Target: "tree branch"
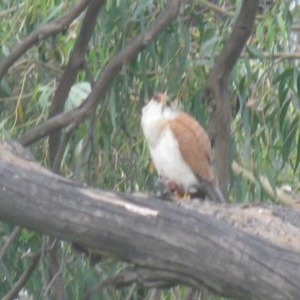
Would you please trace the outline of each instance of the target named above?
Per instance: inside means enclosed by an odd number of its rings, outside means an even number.
[[[76,79],[78,72],[83,65],[88,48],[91,37],[94,30],[99,13],[105,1],[103,0],[95,0],[91,1],[83,20],[81,29],[72,52],[70,56],[69,61],[60,81],[52,100],[49,114],[49,118],[50,118],[62,112],[63,112],[64,106],[70,90]],[[59,147],[60,137],[60,130],[58,130],[49,135],[49,151],[50,161],[53,163]],[[62,151],[66,150],[63,147]]]
[[[112,82],[124,65],[128,64],[136,55],[148,45],[175,19],[179,13],[180,1],[178,0],[170,0],[165,10],[141,33],[134,39],[126,45],[124,49],[119,52],[105,68],[101,74],[98,77],[93,88],[91,93],[84,104],[80,108],[64,113],[58,115],[46,121],[42,124],[36,127],[29,132],[25,134],[20,138],[20,142],[24,145],[28,146],[43,137],[56,130],[58,130],[71,123],[75,122],[76,124],[80,124],[84,119],[88,117],[98,103],[105,95]]]
[[[3,259],[5,256],[10,246],[14,241],[17,236],[18,236],[22,229],[20,227],[16,226],[12,232],[9,237],[5,242],[1,249],[0,254],[0,264],[2,263]]]
[[[213,69],[209,77],[206,88],[208,97],[212,108],[211,118],[208,130],[214,145],[216,171],[220,182],[220,186],[223,193],[226,194],[229,175],[229,151],[230,135],[231,109],[229,93],[229,84],[230,74],[242,51],[252,31],[256,14],[259,6],[259,0],[243,0],[240,12],[229,37],[216,61]]]
[[[39,252],[35,254],[26,269],[12,288],[9,292],[9,293],[5,295],[2,299],[3,300],[15,300],[18,295],[18,294],[25,285],[26,283],[29,279],[32,273],[33,273],[37,266],[41,256],[41,252],[39,250]]]
[[[300,204],[300,196],[295,192],[286,189],[284,186],[280,187],[272,186],[269,180],[266,176],[260,175],[256,178],[253,173],[245,168],[237,162],[233,161],[231,165],[231,169],[236,176],[240,176],[243,180],[247,180],[249,182],[253,184],[260,184],[265,194],[275,201],[277,201],[283,205],[292,207]]]
[[[238,299],[291,300],[300,299],[299,283],[300,279],[299,267],[300,263],[300,229],[289,223],[280,221],[269,209],[261,207],[247,209],[242,207],[203,205],[191,202],[183,204],[169,202],[144,195],[131,195],[85,188],[46,170],[34,162],[25,160],[16,155],[10,144],[1,142],[0,147],[0,219],[40,232],[54,236],[96,250],[98,254],[111,256],[133,263],[143,274],[141,280],[148,286],[164,283],[174,284],[181,283],[198,288],[204,286],[217,293]],[[233,226],[242,220],[252,227],[256,235],[263,230],[265,234],[273,228],[276,235],[270,233],[270,240],[245,232]],[[237,218],[243,210],[247,213],[238,220]],[[242,224],[241,228],[245,229],[248,225]],[[260,219],[264,226],[256,222]],[[229,220],[230,225],[224,220]],[[228,218],[229,214],[233,219]]]
[[[204,6],[213,11],[222,15],[229,16],[229,17],[233,17],[234,13],[228,10],[227,10],[219,5],[217,5],[209,1],[205,0],[197,0],[196,3]]]
[[[15,48],[12,51],[2,62],[0,65],[0,82],[5,75],[10,67],[14,64],[17,59],[21,56],[35,44],[44,39],[52,35],[54,35],[62,31],[66,28],[73,22],[75,18],[79,16],[82,12],[89,4],[91,0],[81,0],[72,10],[64,16],[59,18],[52,22],[46,24],[33,32],[27,37]]]

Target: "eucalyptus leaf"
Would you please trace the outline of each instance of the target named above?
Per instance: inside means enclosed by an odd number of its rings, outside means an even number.
[[[65,104],[65,111],[68,111],[75,108],[80,106],[84,100],[88,97],[91,91],[91,86],[89,82],[79,82],[72,86]]]

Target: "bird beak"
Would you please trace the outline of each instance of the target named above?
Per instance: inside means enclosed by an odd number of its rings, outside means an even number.
[[[164,93],[156,93],[153,98],[153,100],[154,100],[159,103],[160,103],[164,106],[166,106],[168,103],[169,99],[166,93],[166,92]]]

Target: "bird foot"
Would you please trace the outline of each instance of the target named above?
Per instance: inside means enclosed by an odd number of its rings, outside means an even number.
[[[162,197],[171,198],[182,201],[189,200],[191,199],[191,194],[189,193],[184,192],[184,190],[178,185],[172,181],[168,179],[161,177],[159,177],[157,181],[158,193],[159,196]]]
[[[188,193],[182,193],[181,191],[175,190],[173,193],[173,197],[177,199],[178,200],[184,201],[189,200],[191,199],[191,195]]]

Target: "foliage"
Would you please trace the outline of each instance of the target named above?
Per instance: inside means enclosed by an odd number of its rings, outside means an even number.
[[[257,23],[255,34],[249,42],[247,49],[248,55],[241,58],[236,68],[233,86],[237,96],[236,110],[233,125],[233,157],[244,164],[258,176],[262,174],[268,177],[272,185],[291,185],[295,190],[299,189],[299,160],[300,156],[299,139],[299,93],[300,89],[297,55],[293,56],[294,51],[297,51],[297,44],[294,39],[299,36],[293,25],[299,18],[299,8],[291,9],[291,4],[283,1],[277,6],[269,7],[268,15],[273,17],[266,18],[261,15]],[[266,197],[262,194],[259,186],[249,187],[234,179],[237,194],[236,199],[259,199],[265,201]],[[245,197],[245,192],[249,194]]]
[[[91,125],[91,120],[85,121],[74,134],[68,144],[61,165],[62,173],[68,177],[77,177],[93,186],[121,191],[152,191],[156,176],[148,172],[149,156],[139,127],[139,114],[143,105],[155,91],[166,91],[181,106],[190,112],[206,126],[209,113],[204,98],[204,88],[210,70],[234,22],[240,1],[214,0],[219,10],[207,5],[207,1],[183,2],[180,17],[174,22],[114,80],[108,93],[100,102],[95,113],[96,119],[91,143],[84,150],[84,142]],[[233,73],[231,89],[233,113],[232,126],[231,159],[236,160],[253,172],[257,177],[262,174],[268,177],[273,186],[287,184],[299,190],[300,137],[299,117],[300,79],[298,64],[298,26],[300,10],[287,1],[277,1],[271,5],[263,2],[254,32]],[[0,137],[17,139],[25,132],[47,119],[51,99],[66,65],[81,26],[82,16],[73,22],[70,28],[59,34],[42,41],[33,47],[14,64],[0,84]],[[106,64],[165,7],[166,1],[118,1],[108,0],[101,12],[90,46],[87,59],[91,73],[96,77]],[[50,0],[21,1],[5,0],[0,3],[0,37],[1,43],[0,62],[21,41],[38,27],[66,13],[77,2]],[[94,285],[99,278],[105,278],[122,266],[104,263],[94,268],[72,252],[69,246],[62,243],[61,248],[65,266],[63,272],[68,299],[80,299],[85,289]],[[47,238],[23,229],[18,239],[14,242],[1,266],[0,279],[0,295],[5,294],[20,276],[27,265],[26,257],[16,261],[16,257],[36,252]],[[263,201],[267,200],[259,184],[254,185],[232,174],[230,190],[230,200],[248,202],[256,200]],[[89,77],[82,71],[78,75],[64,109],[80,105],[90,90]],[[25,289],[37,299],[44,297],[43,293],[47,287],[46,272],[48,261],[43,259]],[[44,139],[31,147],[37,160],[49,166],[47,143]],[[0,223],[0,249],[12,229],[11,225]],[[103,291],[99,299],[121,299],[124,291]],[[163,299],[173,299],[172,292],[165,295]],[[84,161],[83,167],[77,168],[80,160]]]

